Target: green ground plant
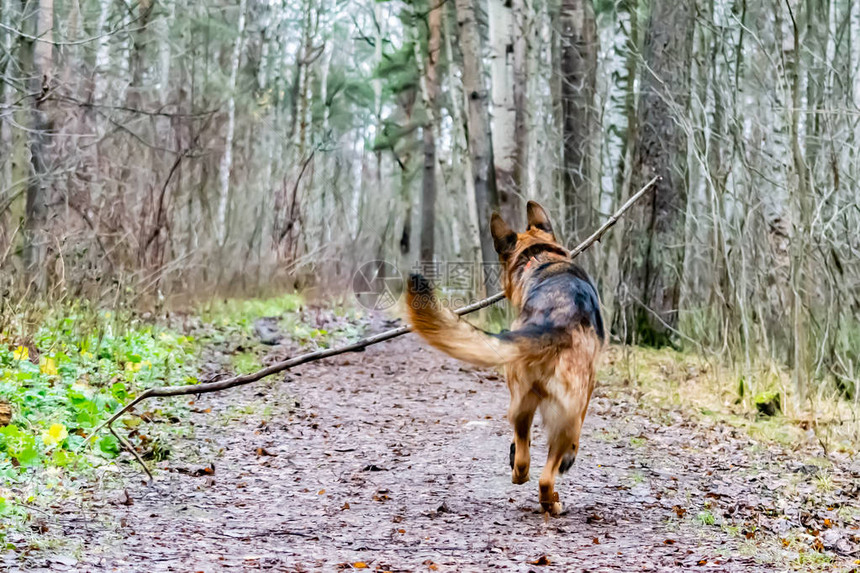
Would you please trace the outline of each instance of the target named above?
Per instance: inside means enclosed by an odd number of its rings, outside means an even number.
[[[92,477],[98,469],[116,462],[122,448],[114,436],[106,432],[85,444],[93,428],[142,391],[154,386],[196,384],[202,349],[215,341],[252,335],[254,321],[263,316],[281,317],[282,324],[302,324],[294,315],[302,308],[302,299],[295,294],[264,300],[223,300],[198,310],[204,324],[191,334],[180,332],[168,320],[144,321],[130,312],[92,309],[83,304],[68,304],[43,313],[8,313],[3,316],[0,338],[0,400],[12,408],[11,422],[0,428],[0,538],[5,528],[25,520],[30,508],[73,492],[78,478]],[[189,431],[181,423],[150,424],[144,433],[141,424],[145,421],[179,421],[188,408],[186,401],[174,400],[148,404],[150,410],[123,419],[123,429],[147,460],[158,461],[169,457],[172,441]],[[234,371],[244,373],[261,367],[256,353],[239,353],[233,364]],[[334,334],[351,335],[335,328],[335,334],[311,332],[309,336],[327,344]]]

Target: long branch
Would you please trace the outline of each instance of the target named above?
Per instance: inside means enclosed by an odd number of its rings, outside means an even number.
[[[404,326],[380,333],[341,347],[314,351],[271,365],[254,373],[237,376],[225,380],[200,384],[177,386],[166,386],[147,389],[96,428],[87,439],[90,440],[106,426],[110,427],[116,420],[139,403],[148,398],[187,395],[196,395],[220,391],[235,387],[252,383],[264,378],[303,364],[350,352],[361,350],[371,345],[401,336],[411,331],[411,327]],[[626,211],[648,191],[659,178],[658,175],[631,197],[596,231],[570,252],[571,258],[576,257],[598,240],[613,226]],[[504,298],[504,293],[497,294],[454,311],[458,315],[465,315],[492,305]]]

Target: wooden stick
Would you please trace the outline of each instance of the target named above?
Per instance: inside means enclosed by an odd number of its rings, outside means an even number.
[[[662,177],[658,175],[653,178],[644,186],[626,201],[602,226],[579,245],[570,253],[571,258],[575,258],[595,242],[599,242],[607,231],[616,224],[620,217],[652,187]]]
[[[235,387],[252,383],[264,378],[300,365],[345,353],[361,350],[371,345],[401,336],[411,331],[411,327],[404,326],[377,334],[338,348],[319,350],[276,363],[254,373],[234,377],[220,381],[193,385],[156,387],[146,390],[118,411],[94,430],[84,443],[90,440],[106,426],[116,436],[124,447],[130,450],[152,480],[152,476],[148,469],[127,441],[117,434],[112,425],[116,420],[147,398],[186,395],[196,395],[220,391]],[[596,231],[570,252],[570,257],[574,258],[600,239],[636,201],[640,199],[661,177],[657,176],[631,197]],[[504,299],[504,293],[497,293],[487,298],[455,310],[455,314],[462,316],[492,305]]]

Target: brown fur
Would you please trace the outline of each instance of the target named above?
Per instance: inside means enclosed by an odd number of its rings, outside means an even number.
[[[456,358],[484,367],[504,365],[511,398],[508,416],[514,431],[511,460],[513,482],[519,484],[529,481],[530,433],[535,411],[540,408],[542,421],[549,437],[549,455],[539,479],[540,503],[545,511],[558,515],[562,508],[554,488],[556,475],[569,467],[578,452],[581,429],[594,386],[596,361],[603,343],[603,327],[594,288],[584,271],[572,263],[566,251],[556,240],[546,213],[537,203],[528,202],[528,230],[515,234],[495,212],[491,221],[492,236],[503,267],[502,282],[506,296],[520,312],[509,333],[490,335],[470,325],[441,304],[423,277],[416,275],[411,278],[407,294],[408,314],[414,330],[433,346]]]

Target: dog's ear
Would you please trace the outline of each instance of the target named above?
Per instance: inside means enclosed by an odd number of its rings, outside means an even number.
[[[551,223],[548,215],[543,207],[535,201],[528,201],[527,206],[527,228],[535,228],[554,235]]]
[[[493,212],[491,218],[490,227],[495,249],[498,254],[503,255],[510,253],[515,247],[517,240],[517,235],[508,225],[497,212]]]

